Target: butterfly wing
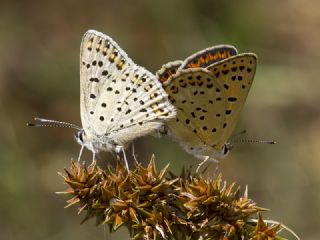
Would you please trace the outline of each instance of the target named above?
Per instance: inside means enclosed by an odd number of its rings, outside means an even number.
[[[185,59],[183,63],[180,66],[178,70],[192,68],[205,68],[215,63],[232,56],[237,55],[237,49],[234,47],[230,45],[218,45],[216,46],[210,47],[200,51],[192,55]]]
[[[213,64],[205,68],[193,68],[178,70],[176,74],[169,78],[164,84],[167,92],[171,101],[177,109],[177,114],[176,118],[167,122],[168,134],[180,143],[184,147],[187,152],[191,153],[197,157],[205,156],[220,157],[225,144],[228,140],[236,124],[252,83],[256,66],[256,56],[253,54],[240,54]]]
[[[248,94],[254,78],[256,67],[257,59],[255,54],[249,53],[244,53],[227,59],[209,66],[207,69],[212,72],[215,77],[218,84],[222,86],[222,89],[227,100],[225,108],[225,124],[226,126],[219,140],[220,140],[219,146],[220,146],[226,143],[230,137],[235,127]]]
[[[98,139],[103,142],[111,140],[117,144],[123,146],[134,139],[149,133],[161,127],[164,121],[175,116],[175,110],[168,100],[166,92],[162,88],[161,83],[157,81],[154,75],[145,69],[135,64],[127,55],[111,38],[104,34],[90,29],[84,36],[81,44],[80,55],[80,85],[81,117],[83,126],[85,133],[95,141]]]
[[[156,72],[156,76],[157,78],[162,84],[166,82],[169,78],[170,77],[177,72],[178,69],[183,62],[183,61],[178,60],[176,61],[169,62],[165,64]]]
[[[237,54],[237,49],[230,45],[219,45],[204,49],[190,56],[183,61],[180,60],[169,62],[163,65],[160,70],[156,71],[156,76],[161,83],[165,83],[169,78],[179,70],[191,68],[206,68],[214,63],[222,60],[228,58]]]
[[[214,75],[206,69],[202,68],[192,68],[179,71],[179,73],[170,78],[164,87],[168,94],[171,101],[177,109],[177,117],[167,122],[168,131],[168,135],[180,143],[186,151],[198,157],[209,155],[213,155],[217,151],[217,146],[219,143],[224,130],[223,128],[225,120],[225,116],[224,112],[226,104],[226,99],[222,87],[216,80]]]

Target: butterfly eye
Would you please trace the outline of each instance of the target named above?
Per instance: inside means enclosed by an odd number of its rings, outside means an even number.
[[[84,142],[83,139],[83,135],[85,134],[83,130],[79,130],[81,131],[76,132],[74,136],[75,136],[76,140],[81,144]]]
[[[223,155],[224,157],[227,156],[233,147],[233,145],[229,142],[225,144],[223,148]]]
[[[227,145],[224,145],[223,154],[226,155],[229,153],[229,149]]]

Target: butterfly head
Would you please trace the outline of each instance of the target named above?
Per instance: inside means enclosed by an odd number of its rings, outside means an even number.
[[[95,153],[99,152],[99,147],[97,146],[98,142],[91,138],[85,133],[84,129],[80,129],[80,130],[76,132],[74,136],[76,140],[80,145],[85,147],[89,150]]]
[[[195,157],[199,159],[203,159],[206,157],[207,157],[213,161],[217,161],[222,159],[226,157],[229,153],[233,147],[233,145],[231,142],[227,142],[220,147],[219,148],[216,146],[214,147],[205,145],[198,148],[191,147],[187,148],[188,152],[195,156]]]
[[[121,149],[121,145],[120,145],[116,143],[111,139],[106,136],[97,137],[95,136],[86,134],[85,129],[81,129],[77,132],[76,132],[74,136],[76,140],[80,145],[85,147],[89,150],[95,153],[97,153],[101,151],[112,151],[119,152],[119,146]]]
[[[216,147],[214,151],[210,150],[209,149],[208,155],[213,159],[218,160],[223,159],[228,156],[230,152],[233,147],[232,143],[228,142],[226,143],[219,149],[217,148]]]

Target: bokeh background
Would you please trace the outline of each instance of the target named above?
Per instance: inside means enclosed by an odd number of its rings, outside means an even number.
[[[82,216],[77,216],[75,208],[63,209],[66,197],[53,193],[66,188],[57,172],[68,166],[71,159],[77,158],[80,148],[73,138],[74,131],[69,129],[27,128],[26,123],[36,116],[66,121],[81,125],[79,110],[79,48],[82,35],[88,29],[97,29],[113,37],[135,62],[154,72],[163,64],[171,60],[182,59],[203,48],[222,43],[235,45],[240,52],[253,52],[258,55],[259,61],[255,79],[237,127],[238,131],[247,129],[247,139],[277,140],[277,145],[237,144],[227,159],[221,161],[217,168],[228,182],[236,181],[243,189],[248,185],[250,195],[260,206],[272,209],[264,217],[282,222],[291,228],[303,239],[320,239],[320,107],[320,24],[320,1],[277,0],[263,1],[246,0],[240,1],[199,1],[173,0],[151,1],[146,0],[130,1],[83,1],[75,0],[53,1],[42,0],[34,1],[10,1],[2,0],[0,10],[0,224],[0,239],[10,240],[15,239],[105,239],[110,237],[102,226],[96,227],[93,220],[81,225]],[[177,174],[184,167],[197,162],[171,140],[148,137],[137,141],[136,146],[140,161],[146,161],[155,152],[159,168],[171,161],[171,170]],[[113,239],[126,239],[128,235],[124,230],[112,235]],[[218,165],[212,164],[212,175]],[[86,153],[87,158],[91,160],[91,155]]]

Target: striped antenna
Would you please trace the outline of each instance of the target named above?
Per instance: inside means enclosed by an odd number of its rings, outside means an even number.
[[[34,120],[36,122],[32,123],[27,123],[27,126],[36,127],[52,127],[67,128],[71,128],[79,130],[81,130],[82,129],[78,126],[74,124],[66,122],[59,121],[47,119],[35,117]]]
[[[245,139],[242,139],[238,140],[234,140],[229,142],[233,144],[236,143],[241,143],[239,144],[246,143],[252,143],[267,144],[276,144],[276,142],[275,141],[263,140],[257,140]]]

